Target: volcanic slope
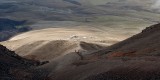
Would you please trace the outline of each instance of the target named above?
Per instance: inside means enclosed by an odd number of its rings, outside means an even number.
[[[117,56],[145,56],[143,55],[148,56],[159,56],[160,48],[160,37],[159,39],[160,33],[160,24],[155,24],[157,25],[153,25],[149,27],[148,27],[142,31],[142,32],[138,34],[133,36],[133,37],[127,39],[121,42],[111,46],[110,47],[109,49],[113,51],[114,52],[112,52],[106,55],[110,56],[108,55],[112,56],[116,56],[117,53]]]
[[[159,44],[160,39],[159,38],[160,34],[159,32],[160,28],[160,24],[157,24],[147,28],[140,33],[130,38],[111,46],[105,49],[100,50],[89,55],[83,55],[83,58],[75,59],[76,56],[75,56],[71,58],[71,54],[72,56],[76,53],[69,54],[53,61],[48,64],[43,66],[43,67],[50,70],[51,72],[49,76],[51,80],[118,80],[144,80],[148,79],[149,80],[153,80],[160,79],[160,74],[159,69],[160,66],[158,53],[160,53]],[[123,51],[128,51],[126,52],[121,52]],[[52,67],[50,66],[54,66],[54,68]],[[56,62],[61,61],[58,63]]]

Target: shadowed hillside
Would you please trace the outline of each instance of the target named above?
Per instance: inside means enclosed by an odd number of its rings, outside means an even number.
[[[13,51],[8,50],[7,48],[1,45],[0,46],[0,66],[1,64],[0,69],[0,79],[3,80],[23,80],[21,79],[26,80],[39,80],[39,77],[41,77],[41,79],[42,79],[47,76],[41,75],[37,76],[33,73],[35,73],[39,71],[34,68],[36,67],[44,64],[47,62],[43,62],[31,60],[23,58],[19,56]],[[35,71],[32,71],[33,70]]]

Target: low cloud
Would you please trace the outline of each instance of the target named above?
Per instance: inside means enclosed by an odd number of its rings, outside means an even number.
[[[160,0],[155,0],[152,6],[151,7],[156,10],[160,12]]]

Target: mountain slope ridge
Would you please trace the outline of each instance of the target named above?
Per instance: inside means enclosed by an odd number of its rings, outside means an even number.
[[[151,55],[155,56],[160,54],[158,54],[159,49],[159,45],[160,41],[159,42],[160,37],[159,39],[160,33],[159,34],[160,28],[160,24],[155,24],[157,25],[153,25],[149,27],[148,27],[145,29],[140,33],[123,41],[113,45],[108,48],[110,50],[114,50],[112,51],[114,52],[109,53],[112,57],[112,53],[116,56],[117,53],[117,55],[120,54],[120,56],[126,53],[126,55],[127,53],[129,57],[130,55],[130,54],[135,56],[138,55]]]

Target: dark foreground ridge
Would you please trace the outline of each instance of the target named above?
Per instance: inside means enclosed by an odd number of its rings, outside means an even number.
[[[36,70],[34,70],[34,67],[37,67],[37,66],[43,65],[43,64],[48,63],[47,61],[46,62],[39,62],[39,61],[29,60],[21,57],[16,54],[16,55],[14,51],[11,51],[5,47],[1,45],[0,45],[0,80],[39,80],[37,76],[37,79],[34,79],[35,75],[33,74],[34,73],[34,71],[36,72]],[[32,71],[33,69],[34,71]],[[39,71],[37,70],[37,71]],[[39,76],[40,76],[40,75]],[[42,78],[42,77],[41,77]]]

